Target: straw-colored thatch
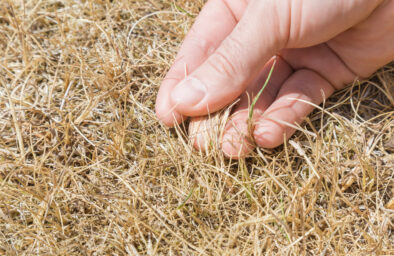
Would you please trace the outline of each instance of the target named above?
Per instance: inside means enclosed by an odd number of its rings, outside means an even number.
[[[193,151],[182,130],[168,130],[159,124],[154,113],[155,98],[161,81],[170,66],[178,48],[204,1],[176,1],[189,15],[175,7],[172,0],[0,0],[0,255],[279,255],[393,255],[393,231],[394,119],[393,66],[386,66],[367,82],[357,83],[337,93],[325,103],[324,110],[316,110],[302,126],[308,133],[300,131],[285,145],[273,151],[259,150],[247,161],[229,162],[215,149],[205,154]]]

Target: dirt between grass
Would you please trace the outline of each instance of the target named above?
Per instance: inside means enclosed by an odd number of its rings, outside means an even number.
[[[178,47],[205,1],[139,0],[35,0],[26,1],[1,0],[0,8],[0,255],[301,255],[393,255],[393,203],[394,64],[384,67],[367,81],[357,82],[338,92],[300,126],[308,132],[297,132],[287,144],[274,150],[258,150],[248,160],[236,162],[227,159],[215,148],[206,153],[194,152],[186,137],[184,128],[169,130],[159,124],[154,113],[154,102],[161,80],[172,63]]]

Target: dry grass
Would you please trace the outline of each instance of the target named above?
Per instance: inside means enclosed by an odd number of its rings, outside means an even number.
[[[338,93],[325,104],[324,110],[316,110],[302,126],[309,133],[299,132],[286,145],[273,151],[259,151],[248,161],[230,162],[215,150],[205,155],[194,152],[179,130],[168,131],[157,122],[154,115],[154,101],[160,83],[193,19],[173,6],[171,0],[64,0],[33,0],[27,1],[1,0],[0,8],[0,254],[15,255],[245,255],[394,255],[393,192],[394,146],[394,65],[387,66],[367,82],[357,83]],[[193,14],[197,14],[204,1],[177,1],[178,5]]]

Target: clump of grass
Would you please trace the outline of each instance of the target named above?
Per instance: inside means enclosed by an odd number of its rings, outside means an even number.
[[[170,131],[161,126],[154,116],[154,102],[160,82],[174,58],[179,45],[194,19],[174,7],[171,0],[155,1],[126,0],[112,1],[85,0],[15,1],[7,0],[0,3],[0,117],[0,255],[34,254],[45,255],[179,255],[345,255],[391,255],[393,247],[392,215],[394,152],[390,145],[393,135],[393,65],[388,65],[367,81],[355,84],[337,93],[325,103],[324,109],[317,109],[300,128],[310,133],[299,132],[291,138],[291,142],[275,150],[258,151],[247,161],[240,163],[228,161],[214,148],[204,155],[194,151],[179,129]],[[204,1],[182,1],[175,4],[190,13],[198,13]]]

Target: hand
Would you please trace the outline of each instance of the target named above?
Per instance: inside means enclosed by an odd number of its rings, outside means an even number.
[[[190,129],[199,135],[194,139],[194,146],[203,150],[209,137],[202,130],[213,125],[213,121],[206,117],[200,117],[219,110],[230,104],[240,97],[226,126],[221,143],[222,149],[227,156],[235,158],[247,156],[256,144],[261,147],[272,148],[283,143],[284,133],[287,139],[294,133],[293,125],[302,121],[314,108],[308,102],[319,104],[336,90],[340,89],[358,77],[365,78],[394,59],[394,0],[339,0],[325,1],[307,0],[303,1],[295,0],[210,0],[204,7],[184,42],[174,63],[163,82],[157,98],[156,111],[158,118],[169,127],[181,122],[188,116],[193,117]],[[248,111],[251,101],[260,89],[270,69],[275,55],[278,57],[272,78],[254,108],[253,129],[249,135],[248,122]],[[250,143],[249,137],[254,138],[255,143]],[[185,79],[185,67],[189,75]]]

